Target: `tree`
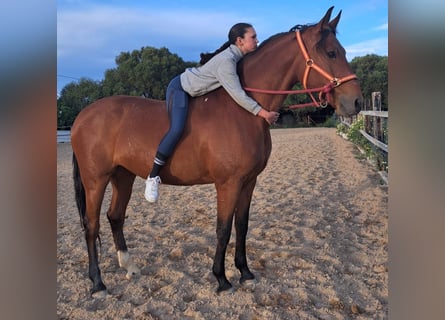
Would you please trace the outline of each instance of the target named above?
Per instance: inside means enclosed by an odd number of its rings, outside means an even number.
[[[382,110],[388,110],[388,56],[380,56],[373,54],[360,57],[355,57],[350,63],[353,72],[357,75],[365,99],[370,100],[373,92],[379,91],[382,95]]]
[[[292,94],[288,95],[284,103],[281,113],[283,118],[283,122],[288,126],[294,126],[295,124],[307,126],[324,123],[327,119],[333,115],[334,111],[332,107],[328,106],[327,108],[313,107],[308,107],[291,109],[287,109],[287,106],[302,104],[312,102],[312,100],[308,94]],[[303,88],[302,83],[297,83],[291,90],[302,90]],[[318,93],[314,93],[314,97],[318,100]],[[292,115],[293,120],[292,122],[288,115]]]
[[[78,83],[72,82],[65,86],[62,90],[60,96],[57,101],[57,124],[58,128],[71,127],[74,120],[77,115],[84,107],[103,96],[100,82],[85,78],[81,78]]]
[[[188,67],[197,65],[195,63],[189,62],[185,62],[177,55],[172,53],[165,47],[158,49],[151,47],[144,47],[139,50],[135,50],[131,52],[122,52],[116,59],[117,68],[105,71],[105,79],[103,82],[103,91],[106,96],[121,94],[131,95],[164,100],[166,88],[171,79],[181,73]]]
[[[76,84],[74,81],[63,88],[57,102],[58,116],[58,127],[70,127],[78,113],[87,105],[102,97],[123,94],[164,100],[166,88],[171,79],[184,71],[188,67],[196,66],[198,63],[190,62],[185,62],[177,55],[172,53],[166,48],[157,49],[152,47],[144,47],[139,50],[135,50],[131,52],[123,52],[115,59],[117,66],[118,67],[106,70],[104,81],[96,82],[83,78]]]

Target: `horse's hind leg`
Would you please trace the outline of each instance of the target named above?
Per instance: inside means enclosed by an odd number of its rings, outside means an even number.
[[[242,284],[249,280],[253,280],[255,277],[249,269],[247,264],[246,251],[246,237],[248,229],[249,213],[251,200],[254,188],[256,183],[256,178],[248,184],[245,185],[241,192],[236,212],[235,213],[236,242],[235,257],[235,266],[240,270],[241,274],[240,283]]]
[[[100,224],[99,219],[101,206],[108,181],[108,177],[103,177],[99,179],[83,179],[84,181],[95,182],[90,184],[85,184],[86,213],[83,219],[83,223],[85,228],[85,237],[87,245],[89,261],[89,277],[93,283],[91,291],[93,297],[102,297],[106,296],[106,287],[103,282],[101,277],[101,273],[99,268],[97,246],[96,242],[98,238]]]
[[[140,274],[140,270],[133,261],[129,254],[123,232],[123,227],[125,220],[125,214],[127,206],[131,196],[133,184],[136,176],[122,167],[118,167],[111,178],[112,188],[112,195],[111,204],[109,209],[107,215],[112,231],[115,247],[117,251],[119,266],[127,270],[127,274],[126,275],[127,279],[131,279],[132,277]]]

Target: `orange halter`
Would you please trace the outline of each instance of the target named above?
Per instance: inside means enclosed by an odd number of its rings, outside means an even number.
[[[325,98],[325,97],[333,88],[337,87],[346,82],[358,78],[355,74],[348,75],[339,79],[329,74],[316,64],[310,57],[308,53],[301,37],[300,31],[296,31],[296,36],[297,42],[306,62],[306,68],[304,74],[302,83],[305,90],[271,90],[259,89],[244,87],[246,91],[270,94],[297,94],[304,93],[309,94],[313,102],[289,106],[290,109],[302,107],[315,106],[324,108],[329,104]],[[307,82],[309,75],[309,73],[312,68],[319,72],[324,77],[329,80],[329,83],[322,87],[309,89],[307,87]],[[320,102],[317,102],[312,93],[319,91],[319,98]]]
[[[314,62],[309,56],[301,37],[300,31],[296,31],[296,38],[305,60],[306,60],[306,68],[304,74],[302,83],[304,88],[307,89],[307,82],[309,75],[309,73],[312,68],[319,72],[323,76],[331,82],[329,84],[323,87],[319,94],[319,100],[320,100],[319,104],[313,96],[311,92],[308,92],[311,98],[314,103],[323,107],[327,107],[327,102],[324,96],[334,88],[339,86],[343,83],[358,78],[355,74],[348,75],[339,79],[331,75],[325,71]]]

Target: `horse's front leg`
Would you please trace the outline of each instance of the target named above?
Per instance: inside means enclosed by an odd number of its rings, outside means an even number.
[[[227,184],[223,186],[216,185],[217,195],[217,226],[216,230],[217,238],[217,246],[212,271],[218,282],[217,294],[226,291],[233,291],[233,288],[231,284],[227,279],[225,273],[225,256],[228,243],[230,239],[235,204],[237,201],[239,187],[238,189],[232,185],[228,186]]]
[[[249,269],[247,264],[246,249],[246,237],[248,229],[249,215],[250,205],[253,191],[256,183],[256,179],[255,179],[244,187],[241,191],[237,209],[235,213],[236,242],[235,257],[235,266],[240,270],[241,274],[240,283],[242,284],[249,280],[253,280],[255,277]]]

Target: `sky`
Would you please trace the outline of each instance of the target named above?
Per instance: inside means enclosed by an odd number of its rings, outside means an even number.
[[[296,24],[317,23],[333,5],[332,19],[342,10],[337,37],[346,50],[348,60],[368,54],[388,55],[388,0],[334,1],[319,0],[315,1],[280,0],[264,2],[231,0],[215,1],[189,0],[185,1],[119,0],[57,0],[57,93],[70,82],[77,82],[81,77],[97,81],[103,80],[105,71],[116,67],[115,59],[120,53],[139,50],[143,47],[168,48],[170,52],[176,54],[186,61],[198,62],[200,52],[212,52],[226,42],[228,31],[233,24],[240,22],[248,22],[254,26],[260,42],[275,34],[287,31]]]

